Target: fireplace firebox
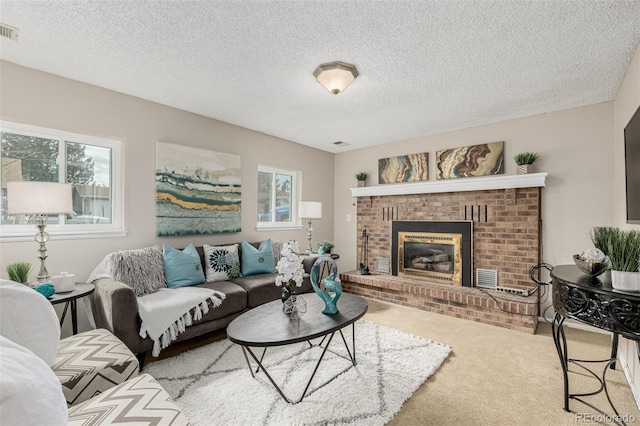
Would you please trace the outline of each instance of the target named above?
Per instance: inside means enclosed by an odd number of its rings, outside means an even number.
[[[460,286],[472,286],[472,222],[440,222],[418,221],[393,221],[392,226],[392,274],[398,276]]]

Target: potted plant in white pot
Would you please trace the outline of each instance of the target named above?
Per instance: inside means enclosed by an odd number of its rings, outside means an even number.
[[[365,187],[366,185],[366,180],[368,176],[368,173],[364,172],[359,172],[355,174],[355,176],[357,180],[357,186],[360,187]]]
[[[521,174],[528,174],[533,172],[533,164],[538,157],[539,159],[539,154],[532,152],[525,152],[517,154],[513,157],[517,165],[516,174],[520,175]]]
[[[591,238],[595,247],[600,249],[609,257],[611,264],[611,282],[614,289],[626,291],[640,291],[640,231],[634,230],[624,230],[614,227],[597,227],[592,229]]]
[[[10,280],[28,285],[29,285],[28,277],[30,273],[31,267],[31,263],[27,262],[15,262],[7,265],[6,269]]]

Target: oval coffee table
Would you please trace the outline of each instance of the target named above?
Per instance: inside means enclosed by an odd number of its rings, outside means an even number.
[[[365,314],[368,308],[368,303],[364,298],[344,292],[338,302],[339,312],[334,315],[325,315],[321,311],[325,303],[314,293],[308,293],[302,295],[307,303],[307,313],[297,320],[290,320],[282,308],[282,302],[278,300],[256,307],[234,319],[227,327],[227,335],[229,340],[241,346],[252,377],[255,377],[247,352],[257,364],[256,374],[260,369],[286,402],[294,404],[303,400],[328,348],[336,332],[340,334],[352,364],[356,366],[355,341],[355,322]],[[322,353],[299,400],[295,401],[288,398],[268,373],[262,362],[268,347],[287,345],[307,341],[310,347],[319,346],[323,348]],[[341,329],[352,324],[352,346],[350,350]],[[260,358],[253,352],[251,348],[260,347],[264,348]],[[312,344],[311,339],[322,338],[317,345]]]

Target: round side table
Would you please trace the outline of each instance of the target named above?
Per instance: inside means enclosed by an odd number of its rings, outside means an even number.
[[[60,321],[60,327],[63,323],[69,306],[71,306],[71,314],[73,335],[77,334],[77,299],[87,296],[94,292],[95,288],[93,284],[83,283],[76,283],[74,288],[71,292],[55,293],[49,300],[52,305],[63,303],[65,304]]]

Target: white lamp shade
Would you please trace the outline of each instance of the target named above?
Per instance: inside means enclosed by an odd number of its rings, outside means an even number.
[[[49,182],[23,181],[14,181],[12,182],[7,182],[7,210],[8,214],[65,214],[73,212],[71,184]]]
[[[298,208],[298,215],[300,218],[317,219],[322,219],[322,202],[304,201],[300,201]]]
[[[322,86],[326,88],[330,92],[334,94],[340,93],[355,80],[358,75],[356,68],[352,65],[341,62],[332,62],[334,63],[323,64],[318,67],[314,73],[314,75]]]

